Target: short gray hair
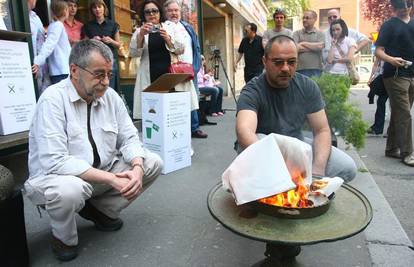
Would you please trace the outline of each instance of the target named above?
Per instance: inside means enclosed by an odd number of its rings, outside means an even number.
[[[181,5],[180,1],[176,0],[168,0],[164,3],[163,7],[165,11],[168,7],[170,5],[174,3],[176,3],[179,7],[181,11]]]
[[[113,53],[107,45],[100,41],[92,39],[86,39],[80,41],[75,44],[71,51],[69,58],[69,64],[74,64],[84,68],[88,66],[90,62],[91,58],[90,56],[92,52],[97,52],[108,62],[113,62]]]
[[[266,58],[271,52],[272,47],[275,42],[279,44],[285,43],[287,42],[291,42],[297,47],[296,43],[293,38],[290,37],[286,35],[277,35],[269,40],[266,45],[264,49],[264,54]]]

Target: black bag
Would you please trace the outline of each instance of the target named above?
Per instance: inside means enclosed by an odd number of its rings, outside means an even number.
[[[369,103],[372,104],[374,103],[374,99],[375,95],[382,96],[386,96],[388,95],[383,82],[383,78],[382,75],[378,75],[369,85],[370,89],[369,94],[368,92]]]

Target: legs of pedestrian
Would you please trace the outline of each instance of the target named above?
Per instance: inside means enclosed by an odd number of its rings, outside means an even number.
[[[385,155],[391,157],[395,157],[399,152],[404,164],[411,166],[414,166],[414,158],[412,154],[413,150],[412,137],[412,119],[410,113],[413,101],[414,93],[414,84],[412,78],[398,77],[384,78],[384,84],[390,99],[391,113],[390,125],[388,131],[388,135]]]
[[[368,133],[378,135],[383,133],[384,125],[385,121],[386,107],[386,102],[388,99],[388,95],[379,95],[377,101],[377,105],[375,115],[375,120],[373,125],[369,128]]]

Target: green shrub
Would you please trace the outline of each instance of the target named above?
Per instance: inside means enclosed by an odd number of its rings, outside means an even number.
[[[361,111],[353,105],[347,102],[351,85],[351,81],[347,76],[335,75],[324,73],[320,78],[314,77],[313,79],[319,86],[326,104],[326,111],[329,123],[334,132],[343,135],[345,141],[352,144],[355,148],[360,149],[364,147],[367,125],[363,120]]]

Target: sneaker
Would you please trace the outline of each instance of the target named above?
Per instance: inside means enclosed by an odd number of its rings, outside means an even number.
[[[109,217],[97,209],[91,204],[87,201],[86,200],[85,205],[81,211],[79,211],[79,215],[83,218],[90,221],[94,222],[96,228],[101,231],[116,231],[120,229],[123,225],[123,221],[122,220],[118,218],[114,219]]]
[[[403,163],[408,166],[413,167],[414,167],[414,155],[412,154],[409,155],[404,157],[403,159]]]
[[[52,235],[51,245],[52,251],[53,253],[58,260],[63,261],[68,261],[72,260],[78,256],[77,247],[78,246],[69,246],[63,243],[62,241]]]
[[[385,152],[385,156],[388,157],[394,158],[401,159],[400,151],[397,147],[397,149],[387,150]]]
[[[194,132],[192,132],[192,137],[195,138],[206,138],[209,136],[201,130],[197,130]]]

